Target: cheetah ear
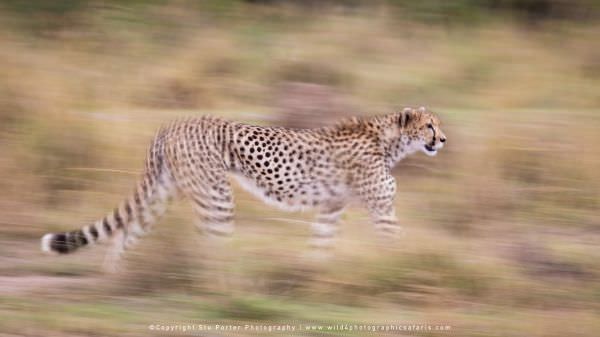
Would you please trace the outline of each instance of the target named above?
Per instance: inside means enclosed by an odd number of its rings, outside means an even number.
[[[418,112],[420,113],[424,113],[426,112],[426,108],[423,106],[422,106],[418,108]]]
[[[400,121],[400,126],[403,128],[407,126],[413,118],[414,117],[413,115],[414,111],[412,108],[408,107],[407,107],[402,110]]]

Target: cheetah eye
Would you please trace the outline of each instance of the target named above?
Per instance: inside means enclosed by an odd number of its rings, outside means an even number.
[[[428,123],[427,126],[428,128],[433,129],[433,127],[432,123]]]

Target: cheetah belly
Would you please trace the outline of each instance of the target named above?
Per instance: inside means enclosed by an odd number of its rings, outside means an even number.
[[[288,211],[299,211],[318,206],[330,200],[344,199],[348,189],[342,186],[336,186],[326,189],[321,186],[317,181],[310,184],[306,183],[306,188],[303,189],[304,193],[295,194],[292,198],[288,197],[284,197],[279,200],[277,198],[276,192],[271,191],[264,187],[258,185],[255,180],[246,176],[241,173],[234,173],[233,176],[236,180],[244,189],[257,197],[267,204]]]
[[[267,204],[285,210],[294,211],[302,208],[288,202],[280,201],[270,195],[268,195],[269,191],[263,187],[259,186],[254,179],[250,178],[246,176],[241,173],[234,173],[233,176],[240,185],[241,187],[261,200]]]

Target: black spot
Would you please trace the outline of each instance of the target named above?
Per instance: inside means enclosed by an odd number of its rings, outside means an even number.
[[[76,238],[77,236],[77,240],[79,244],[80,245],[87,245],[88,243],[88,241],[84,234],[82,230],[79,230],[75,232]]]
[[[89,226],[89,231],[92,236],[93,236],[94,240],[98,238],[98,234],[99,235],[97,230],[94,225],[90,225],[92,226]]]
[[[107,235],[111,236],[112,230],[109,224],[108,223],[106,216],[103,220],[103,225],[105,232],[106,230]]]
[[[78,246],[77,238],[76,233],[72,232],[71,232],[67,235],[67,239],[66,244],[68,246],[68,250],[73,250],[77,248]]]
[[[139,206],[141,205],[141,202],[139,194],[137,190],[136,190],[134,194],[134,201],[138,207]]]
[[[130,218],[132,217],[132,210],[131,206],[129,202],[127,202],[125,206],[126,213],[129,219]]]
[[[59,234],[55,234],[52,239],[50,246],[51,250],[55,251],[59,253],[64,254],[69,252],[69,248],[67,244],[67,236],[64,232]]]
[[[119,209],[118,208],[114,210],[114,217],[117,227],[118,228],[122,228],[124,226],[123,221],[119,213]]]

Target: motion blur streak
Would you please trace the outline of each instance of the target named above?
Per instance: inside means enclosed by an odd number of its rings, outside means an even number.
[[[452,326],[452,331],[411,331],[410,336],[596,336],[600,326],[597,314],[600,307],[600,194],[600,4],[596,0],[398,1],[294,1],[290,0],[122,1],[70,0],[38,1],[3,0],[0,6],[0,318],[0,335],[161,335],[148,329],[148,324],[288,325],[399,325]],[[394,171],[397,183],[396,212],[406,236],[387,248],[377,240],[364,208],[352,204],[342,216],[339,237],[329,261],[310,258],[305,241],[314,214],[285,214],[263,204],[234,184],[236,233],[218,254],[195,233],[192,212],[186,203],[174,204],[158,227],[127,255],[120,272],[110,276],[100,271],[103,247],[68,256],[46,257],[38,251],[40,234],[65,231],[94,220],[132,191],[157,127],[179,117],[209,114],[251,124],[308,127],[326,125],[346,116],[385,114],[406,106],[426,106],[439,115],[448,141],[435,159],[419,154],[402,161]],[[212,335],[273,335],[269,332],[210,331]],[[348,335],[342,329],[327,334]]]

